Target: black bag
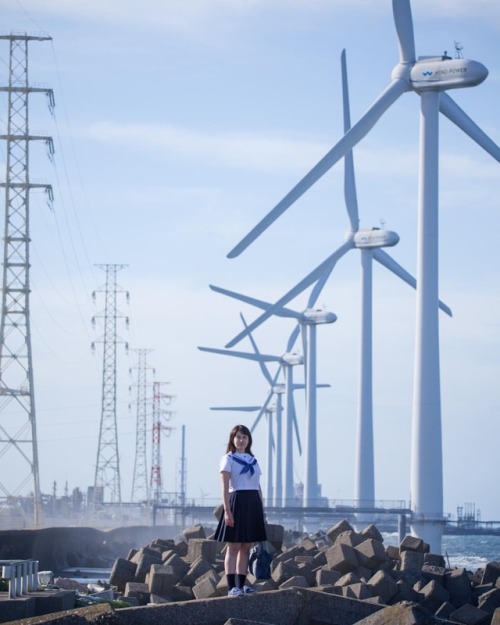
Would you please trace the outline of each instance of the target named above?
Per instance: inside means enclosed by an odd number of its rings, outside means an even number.
[[[265,543],[261,542],[255,544],[251,549],[249,554],[248,569],[256,579],[269,579],[271,576],[271,565],[272,557],[266,547]]]

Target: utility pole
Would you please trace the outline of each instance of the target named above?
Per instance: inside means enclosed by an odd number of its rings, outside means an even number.
[[[49,107],[53,113],[54,99],[52,89],[30,86],[28,80],[28,42],[33,41],[46,41],[52,38],[48,36],[31,36],[24,34],[1,35],[0,40],[8,40],[10,45],[9,66],[9,85],[0,87],[0,91],[8,93],[8,110],[7,133],[0,136],[6,143],[6,179],[0,185],[5,191],[5,214],[3,260],[2,305],[0,327],[0,454],[4,468],[1,473],[0,490],[5,497],[22,495],[25,488],[30,487],[33,499],[34,521],[36,526],[42,525],[42,506],[40,486],[30,322],[30,222],[29,199],[31,189],[43,188],[52,202],[52,189],[50,185],[32,183],[30,179],[30,146],[32,141],[43,141],[47,145],[49,157],[54,156],[52,137],[29,134],[29,95],[33,93],[44,93],[48,98]]]
[[[97,292],[103,292],[105,296],[105,308],[103,313],[92,318],[93,325],[96,318],[104,318],[104,335],[102,339],[91,344],[94,350],[96,342],[103,343],[102,407],[92,504],[94,515],[104,502],[107,490],[109,492],[109,501],[119,507],[121,512],[121,484],[118,445],[116,404],[117,392],[117,344],[125,342],[117,337],[117,322],[118,318],[124,318],[128,326],[128,318],[120,313],[117,309],[117,293],[125,293],[128,301],[129,293],[118,287],[116,279],[117,272],[127,266],[120,264],[95,265],[106,272],[105,286],[92,293],[94,300]],[[128,343],[124,344],[128,350]]]
[[[151,403],[148,394],[149,385],[148,384],[148,372],[152,371],[154,375],[154,368],[147,366],[147,356],[151,349],[135,349],[137,356],[137,373],[136,422],[136,445],[131,497],[131,502],[142,502],[149,503],[149,491],[147,461],[147,424],[148,408]]]
[[[166,410],[165,406],[169,406],[175,397],[161,392],[161,386],[168,383],[155,381],[153,384],[153,426],[152,435],[153,445],[151,475],[150,485],[152,498],[155,503],[161,503],[163,490],[162,471],[161,440],[161,436],[162,430],[168,437],[174,428],[166,425],[163,421],[169,421],[174,413],[170,410]]]

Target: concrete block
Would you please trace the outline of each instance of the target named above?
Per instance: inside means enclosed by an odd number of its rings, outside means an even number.
[[[444,568],[446,568],[445,560],[443,556],[439,554],[425,553],[424,556],[424,564],[426,565]]]
[[[491,583],[483,585],[476,585],[472,581],[471,594],[471,603],[474,605],[478,605],[479,600],[482,595],[496,587]],[[482,576],[482,570],[481,572],[481,578]]]
[[[293,558],[296,563],[299,564],[311,564],[311,566],[314,562],[314,556],[310,555],[298,555]]]
[[[143,549],[138,552],[139,554],[142,550],[137,564],[137,568],[135,574],[135,581],[140,583],[144,583],[146,576],[149,572],[152,564],[161,564],[161,553],[154,551],[150,549]],[[137,553],[135,557],[137,557]]]
[[[128,582],[126,585],[124,595],[126,597],[135,597],[138,601],[139,605],[146,605],[149,603],[150,595],[149,588],[147,584],[138,582]]]
[[[314,557],[314,568],[316,568],[320,566],[323,566],[327,564],[326,549],[325,550],[319,551]]]
[[[345,544],[354,547],[358,545],[363,542],[363,538],[359,534],[352,530],[341,533],[341,534],[337,537],[334,544]]]
[[[424,558],[424,564],[422,567],[421,571],[423,578],[427,581],[435,581],[441,584],[445,583],[444,582],[444,576],[446,572],[446,568],[442,567],[426,564]]]
[[[279,586],[288,579],[293,576],[297,574],[298,568],[293,560],[283,562],[279,562],[275,568],[273,568],[271,576],[275,583]]]
[[[181,581],[183,585],[192,586],[196,583],[196,580],[204,574],[211,570],[211,565],[204,558],[200,557],[194,561],[189,569],[182,579]]]
[[[274,524],[266,524],[266,528],[267,540],[274,549],[281,551],[283,547],[284,533],[284,528],[282,525]]]
[[[444,585],[450,594],[450,601],[456,608],[460,608],[462,605],[471,603],[471,588],[469,578],[466,570],[462,568],[460,569],[454,569],[445,573],[444,581]]]
[[[402,571],[406,574],[412,574],[420,578],[422,569],[424,562],[424,556],[423,552],[414,551],[408,550],[404,550],[400,555],[399,570]]]
[[[169,597],[171,592],[172,588],[178,580],[176,576],[174,575],[172,567],[168,565],[156,564],[152,564],[148,578],[148,582],[150,594],[158,595],[164,597]]]
[[[491,621],[491,625],[500,625],[500,609],[496,609],[494,613]]]
[[[331,569],[337,570],[343,574],[354,571],[359,567],[357,556],[354,547],[341,543],[337,543],[327,550],[326,553],[328,567]]]
[[[112,586],[116,586],[119,591],[123,592],[127,582],[131,582],[135,580],[135,575],[137,567],[137,564],[129,560],[126,560],[122,558],[117,558],[114,563],[110,575],[109,582]]]
[[[376,540],[383,543],[383,537],[379,530],[374,524],[370,524],[361,531],[360,530],[359,534],[363,539],[367,539],[372,538],[370,539]]]
[[[352,572],[341,576],[335,584],[337,586],[342,587],[361,582],[357,574]]]
[[[346,519],[344,519],[336,524],[326,531],[326,535],[331,542],[335,543],[336,538],[342,533],[346,531],[353,531],[352,527]]]
[[[171,593],[171,598],[173,602],[183,602],[192,600],[194,597],[191,586],[186,586],[181,584],[177,584],[173,586]]]
[[[309,584],[307,580],[304,576],[296,575],[291,577],[279,585],[279,589],[283,589],[287,588],[296,587],[308,588]]]
[[[465,604],[460,607],[451,613],[450,620],[465,625],[490,625],[491,615],[487,612],[482,610],[470,604]]]
[[[341,574],[339,571],[323,568],[319,568],[321,569],[316,570],[316,576],[315,580],[317,586],[333,585],[341,578]]]
[[[251,583],[252,587],[258,592],[270,591],[278,589],[278,585],[271,579],[267,580],[261,580],[254,582],[256,583]]]
[[[345,598],[340,595],[332,594],[329,587],[326,591],[313,589],[305,589],[300,592],[308,599],[309,621],[305,620],[298,621],[302,624],[308,622],[322,624],[334,623],[338,625],[347,625],[356,623],[362,619],[381,610],[381,606],[376,604],[372,604],[368,601],[361,601],[349,598]],[[342,590],[338,587],[337,591]]]
[[[397,588],[397,594],[387,603],[394,604],[404,601],[418,603],[421,599],[421,598],[418,592],[414,590],[412,586],[405,580],[399,580],[396,582]]]
[[[187,544],[192,539],[205,539],[207,538],[205,530],[201,524],[197,525],[183,530],[182,534]]]
[[[449,602],[445,602],[436,610],[435,615],[437,617],[444,620],[450,620],[451,613],[455,610],[454,606],[450,603]]]
[[[405,602],[396,605],[385,607],[373,614],[356,622],[356,625],[430,625],[436,621],[426,609],[419,605]]]
[[[487,592],[482,594],[479,598],[478,603],[479,608],[489,612],[491,614],[496,610],[494,609],[500,608],[500,589],[494,588]]]
[[[386,572],[382,571],[377,571],[370,579],[367,583],[367,586],[372,589],[372,596],[380,596],[386,604],[397,595],[400,590],[400,588],[395,580]]]
[[[317,551],[317,547],[315,541],[310,538],[306,538],[299,543],[299,547],[300,547],[307,553],[312,552],[311,555],[314,556],[314,555]]]
[[[406,535],[401,542],[399,547],[400,553],[407,551],[412,551],[421,553],[425,553],[425,544],[423,540],[419,538],[410,535]]]
[[[298,563],[297,570],[297,575],[305,577],[308,582],[308,586],[315,586],[315,570],[310,563],[305,562],[303,563]]]
[[[372,590],[365,583],[360,582],[350,585],[342,587],[342,595],[347,598],[350,598],[360,600],[364,600],[372,597]]]
[[[164,566],[169,566],[178,583],[187,573],[190,567],[190,565],[182,558],[176,554],[171,554],[173,555],[163,562]]]
[[[160,604],[171,603],[171,599],[169,597],[165,597],[151,593],[150,596],[149,601],[149,605],[154,604]]]
[[[420,592],[423,598],[420,605],[422,605],[434,613],[438,610],[443,603],[448,602],[450,597],[449,592],[445,589],[443,585],[433,579],[425,585]]]
[[[217,596],[218,594],[217,582],[215,581],[213,576],[207,575],[196,582],[192,589],[194,597],[197,599],[206,599]]]
[[[191,563],[195,561],[197,558],[202,557],[207,561],[214,564],[218,550],[219,542],[217,541],[205,539],[190,539],[188,543],[188,552],[186,557],[186,561]]]
[[[359,565],[367,568],[371,570],[378,567],[387,561],[387,557],[384,546],[382,541],[369,538],[356,546],[355,547],[358,558]]]
[[[392,545],[388,545],[385,549],[387,557],[391,560],[395,561],[399,561],[400,557],[400,553],[398,547]]]
[[[481,582],[481,584],[485,584],[491,582],[495,584],[500,576],[500,561],[492,561],[485,566]]]

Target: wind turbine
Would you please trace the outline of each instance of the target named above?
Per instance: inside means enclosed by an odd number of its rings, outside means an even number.
[[[252,353],[213,348],[203,347],[199,346],[198,349],[202,351],[257,361],[262,364],[268,362],[278,362],[285,372],[285,382],[287,421],[295,419],[295,411],[293,405],[293,393],[294,387],[292,370],[294,366],[303,364],[303,357],[295,352],[285,352],[282,356],[278,356],[258,353]],[[281,430],[277,434],[277,483],[275,497],[276,507],[283,506],[281,482],[278,478],[281,472],[281,456],[279,451],[281,443]],[[262,409],[252,427],[252,431],[256,426],[263,413]],[[278,411],[278,428],[280,428],[280,411]]]
[[[318,324],[327,324],[335,322],[337,318],[335,314],[322,309],[312,308],[306,308],[302,313],[285,307],[274,309],[275,316],[292,318],[296,319],[302,332],[306,384],[306,449],[304,461],[305,472],[303,502],[304,508],[318,505],[319,494],[317,452],[317,427],[316,398],[317,394],[316,357],[316,329]],[[210,285],[211,290],[239,300],[264,310],[268,310],[273,305],[267,302],[218,287]],[[286,501],[293,496],[293,476],[290,471],[289,478],[286,482],[285,497]],[[291,336],[293,342],[298,333],[294,331]]]
[[[276,405],[266,405],[265,410],[268,426],[268,446],[267,461],[266,500],[270,505],[274,500],[274,485],[273,456],[273,449],[276,448],[274,443],[272,417],[273,412],[281,413],[281,405],[278,406],[279,401]],[[211,407],[210,409],[215,411],[246,412],[254,412],[262,410],[262,406],[226,406],[222,407]]]
[[[415,289],[416,280],[381,248],[396,245],[400,238],[395,232],[379,229],[359,229],[359,217],[352,150],[345,155],[344,180],[344,193],[350,228],[345,237],[345,242],[327,259],[274,305],[211,286],[212,289],[254,305],[264,310],[264,313],[226,346],[232,346],[271,315],[294,316],[295,312],[283,306],[318,279],[307,304],[313,306],[338,259],[351,250],[358,249],[361,254],[362,280],[361,338],[361,346],[357,425],[354,497],[361,507],[373,507],[375,498],[374,464],[372,374],[372,302],[373,298],[372,271],[373,258]],[[350,127],[350,114],[345,49],[341,55],[343,97],[344,132],[348,132]],[[440,301],[438,306],[451,316],[451,310]]]
[[[443,479],[439,355],[438,294],[438,121],[440,111],[495,159],[500,162],[500,149],[455,102],[446,92],[447,90],[477,86],[487,78],[488,70],[479,62],[462,58],[452,59],[446,56],[422,57],[416,58],[410,0],[392,0],[393,14],[399,45],[399,61],[392,71],[390,83],[361,118],[313,168],[242,240],[227,256],[236,257],[247,247],[336,163],[359,143],[403,93],[413,91],[421,97],[417,254],[417,299],[414,388],[412,423],[411,486],[412,531],[430,544],[433,550],[441,550],[443,512]],[[333,262],[332,256],[325,263]]]

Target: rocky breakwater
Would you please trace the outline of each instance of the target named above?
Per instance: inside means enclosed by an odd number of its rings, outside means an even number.
[[[168,623],[179,625],[344,625],[378,625],[389,623],[396,625],[430,624],[447,622],[468,625],[500,625],[500,562],[493,562],[474,572],[463,569],[447,569],[442,555],[429,553],[429,546],[419,539],[407,536],[398,547],[384,546],[381,534],[373,524],[358,533],[344,520],[323,533],[308,535],[286,534],[281,526],[268,525],[268,536],[273,558],[271,579],[259,580],[249,575],[246,581],[259,592],[245,597],[228,597],[223,563],[224,545],[208,538],[202,525],[184,531],[183,541],[156,538],[146,546],[132,549],[126,558],[116,558],[109,582],[116,590],[116,598],[122,598],[134,606],[113,611],[110,607],[103,607],[99,616],[86,615],[86,621],[124,625],[152,625]]]

